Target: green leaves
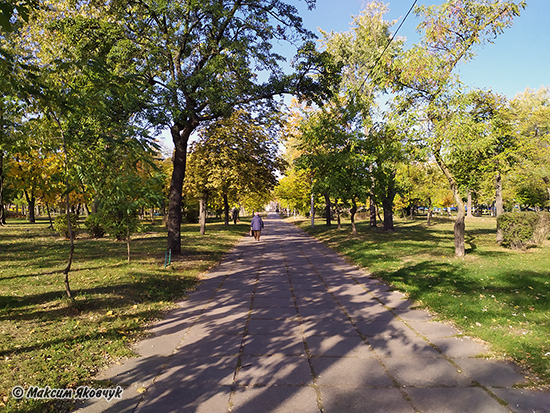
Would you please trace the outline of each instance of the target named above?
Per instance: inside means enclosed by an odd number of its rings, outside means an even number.
[[[192,198],[200,198],[205,191],[210,194],[210,198],[219,199],[224,195],[229,196],[231,202],[241,202],[247,193],[267,194],[272,190],[276,182],[276,173],[283,168],[283,163],[278,154],[278,141],[276,135],[278,119],[256,119],[247,111],[241,110],[233,113],[230,118],[218,121],[201,131],[201,139],[192,146],[188,164],[185,191]]]

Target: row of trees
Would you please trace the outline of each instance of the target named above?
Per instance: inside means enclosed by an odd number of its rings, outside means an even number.
[[[386,229],[391,229],[395,197],[405,198],[411,207],[415,198],[436,199],[432,192],[413,181],[423,171],[435,177],[429,162],[438,164],[460,210],[465,188],[479,196],[484,180],[475,177],[495,174],[499,183],[511,178],[512,165],[543,164],[546,134],[538,125],[535,138],[518,146],[518,137],[534,133],[527,124],[536,118],[527,116],[519,133],[517,118],[509,117],[510,104],[491,92],[464,92],[453,71],[459,63],[472,59],[474,46],[491,41],[507,27],[526,4],[522,1],[448,1],[440,6],[416,8],[422,19],[423,42],[408,49],[390,33],[393,23],[382,19],[387,7],[375,1],[358,17],[349,33],[324,33],[322,50],[315,49],[314,35],[305,29],[295,7],[275,0],[197,2],[138,0],[130,4],[123,1],[96,2],[76,1],[7,2],[2,12],[11,16],[6,26],[4,19],[0,48],[2,99],[0,103],[0,166],[6,165],[0,177],[11,176],[9,186],[0,178],[0,196],[11,196],[5,188],[23,188],[30,203],[37,198],[48,204],[55,194],[64,193],[68,211],[75,202],[93,206],[128,204],[128,214],[138,203],[158,206],[168,197],[168,247],[175,255],[181,251],[180,228],[185,198],[222,205],[227,220],[228,207],[248,203],[251,210],[266,200],[260,196],[272,187],[283,162],[276,156],[279,103],[277,97],[288,92],[299,97],[305,108],[291,115],[285,133],[293,149],[288,159],[295,167],[281,183],[277,193],[299,207],[307,204],[311,187],[338,211],[349,207],[353,217],[359,201],[383,205]],[[154,159],[159,156],[155,135],[169,128],[175,146],[169,182],[165,184]],[[291,75],[283,71],[284,58],[275,52],[272,42],[287,42],[297,47]],[[463,253],[464,220],[460,215],[456,225],[457,255]],[[529,94],[537,97],[543,119],[547,90]],[[390,102],[384,109],[376,104],[381,96],[390,94]],[[194,134],[198,139],[187,158],[189,143]],[[37,163],[44,164],[39,174],[26,171],[37,171]],[[432,195],[412,195],[425,190]],[[408,198],[403,194],[408,179]]]
[[[189,138],[192,134],[209,128],[213,122],[229,117],[235,109],[271,114],[277,107],[277,97],[285,93],[297,94],[306,99],[321,99],[329,93],[328,84],[337,75],[326,55],[317,51],[313,44],[314,35],[305,29],[295,7],[276,1],[259,0],[226,2],[138,1],[129,3],[122,1],[95,2],[65,1],[13,2],[8,0],[2,11],[2,22],[0,65],[2,83],[0,159],[10,158],[10,177],[15,174],[24,180],[30,202],[37,197],[45,200],[48,184],[60,181],[46,178],[32,182],[12,165],[22,166],[25,157],[16,155],[25,151],[34,161],[50,163],[48,156],[53,156],[64,165],[63,181],[69,204],[74,203],[77,194],[89,193],[92,187],[93,195],[81,202],[89,205],[100,193],[112,198],[106,187],[120,191],[123,182],[127,184],[123,192],[138,193],[129,187],[140,166],[153,165],[158,150],[154,138],[161,130],[170,130],[175,148],[168,186],[168,247],[175,255],[181,251],[180,230]],[[273,51],[272,41],[287,42],[296,47],[292,74],[285,73],[281,67],[286,58]],[[259,193],[274,183],[271,177],[265,186],[257,186]],[[9,195],[2,185],[0,194]],[[115,180],[104,178],[109,173]]]
[[[458,65],[474,58],[474,47],[491,41],[506,28],[525,6],[524,2],[449,1],[439,6],[417,7],[416,12],[423,20],[419,28],[423,38],[419,44],[407,50],[399,39],[391,41],[391,23],[382,18],[387,9],[382,3],[372,3],[354,21],[352,29],[346,33],[324,33],[324,48],[342,68],[342,81],[334,91],[333,98],[322,107],[298,107],[289,119],[288,136],[288,156],[293,166],[275,191],[282,203],[303,210],[309,210],[308,197],[311,192],[324,199],[327,225],[334,213],[338,216],[343,207],[348,208],[355,234],[354,216],[360,203],[371,207],[371,225],[376,225],[375,205],[380,205],[384,213],[384,229],[393,230],[393,214],[396,203],[409,211],[418,206],[426,207],[430,218],[433,206],[456,206],[458,212],[455,224],[455,252],[458,257],[464,255],[465,199],[470,199],[469,214],[472,210],[471,200],[495,207],[497,216],[503,212],[504,202],[539,208],[547,206],[550,195],[548,163],[550,159],[550,90],[543,87],[537,91],[528,89],[511,101],[491,91],[465,89],[453,71]],[[376,99],[388,92],[390,97],[386,106],[377,105]]]

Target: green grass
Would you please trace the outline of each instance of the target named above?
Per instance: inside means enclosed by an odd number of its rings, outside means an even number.
[[[352,237],[350,225],[344,225],[343,229],[328,228],[320,221],[311,229],[309,220],[300,221],[298,225],[359,265],[365,268],[375,277],[384,280],[423,306],[437,313],[441,319],[453,321],[465,334],[480,338],[490,344],[495,356],[514,359],[532,372],[532,385],[550,385],[550,243],[524,251],[512,251],[496,244],[495,220],[488,218],[466,219],[466,243],[467,255],[464,259],[454,258],[453,221],[440,218],[435,220],[435,225],[428,227],[424,220],[406,221],[396,221],[396,232],[385,232],[380,228],[370,228],[368,222],[358,223],[358,237]]]
[[[216,264],[248,230],[249,222],[228,226],[218,223],[208,223],[206,236],[199,235],[197,225],[182,225],[182,256],[173,259],[172,265],[165,269],[166,232],[160,225],[147,225],[147,232],[135,234],[131,242],[132,262],[127,264],[126,242],[115,242],[110,238],[92,239],[81,237],[76,240],[73,265],[69,277],[75,299],[72,303],[66,296],[61,271],[66,265],[68,257],[68,242],[47,228],[46,220],[31,225],[21,220],[9,220],[7,226],[0,228],[0,410],[8,412],[56,412],[70,409],[68,402],[31,400],[16,401],[10,394],[14,385],[65,388],[75,388],[82,385],[101,387],[102,383],[94,382],[93,377],[99,369],[124,357],[134,356],[129,346],[142,337],[144,327],[174,306],[174,302],[185,297],[186,292],[195,286],[200,274]]]

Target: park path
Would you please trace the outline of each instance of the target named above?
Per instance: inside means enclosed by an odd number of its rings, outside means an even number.
[[[229,412],[338,413],[369,412],[432,412],[437,413],[550,412],[550,393],[513,388],[526,381],[516,366],[508,362],[475,358],[487,351],[482,345],[460,335],[452,326],[432,321],[427,311],[415,309],[412,303],[363,271],[347,263],[336,254],[292,225],[271,214],[265,221],[266,227],[259,242],[250,237],[244,238],[220,265],[207,274],[199,288],[150,331],[155,335],[139,343],[137,350],[141,356],[110,368],[100,376],[126,386],[121,400],[88,402],[79,410],[83,413],[104,412],[185,412],[224,413]]]

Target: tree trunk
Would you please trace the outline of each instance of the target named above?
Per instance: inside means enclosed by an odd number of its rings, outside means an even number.
[[[127,262],[130,263],[131,256],[130,245],[130,235],[131,235],[130,231],[130,227],[128,224],[127,229],[127,238],[126,236],[127,244]]]
[[[387,187],[384,192],[382,202],[384,217],[384,230],[389,231],[394,231],[393,212],[393,204],[395,196],[397,192],[395,188],[395,171],[393,171],[389,177]]]
[[[503,236],[502,231],[498,226],[498,217],[504,212],[502,192],[502,179],[499,171],[497,171],[495,177],[495,207],[496,211],[495,211],[497,219],[497,229],[496,240],[498,244],[501,244],[503,240]]]
[[[467,200],[467,217],[471,218],[472,216],[473,218],[472,209],[472,196],[471,191],[472,190],[468,189]]]
[[[73,299],[72,294],[70,287],[69,280],[69,273],[71,268],[74,252],[74,234],[72,229],[71,220],[69,190],[69,172],[68,157],[66,141],[63,129],[60,120],[53,114],[56,121],[59,127],[61,136],[62,137],[64,157],[65,161],[65,185],[66,189],[65,194],[65,200],[66,212],[68,224],[68,229],[70,241],[70,248],[68,262],[66,267],[63,271],[64,277],[64,283],[67,295],[71,300]]]
[[[370,213],[370,227],[375,227],[377,226],[376,207],[373,194],[372,196],[371,194],[370,201],[369,211]]]
[[[389,231],[393,231],[394,229],[393,216],[393,200],[388,197],[384,196],[382,201],[383,207],[384,220],[383,221],[384,226],[384,230]]]
[[[352,198],[352,207],[350,210],[350,216],[352,228],[352,235],[357,235],[357,232],[355,222],[355,215],[357,211],[357,207],[356,202],[354,198]]]
[[[31,223],[35,223],[35,207],[36,199],[33,193],[29,194],[27,190],[24,190],[25,197],[27,201],[28,205],[28,221]]]
[[[453,195],[457,206],[457,216],[455,221],[454,230],[455,256],[462,257],[465,255],[465,215],[464,204],[459,193],[457,183],[441,157],[440,148],[436,147],[434,151],[434,156],[439,167],[447,178],[450,185],[450,189],[453,191]]]
[[[49,229],[53,229],[53,223],[51,215],[51,212],[49,208],[49,204],[46,203],[46,207],[49,221],[50,225],[48,227]]]
[[[205,192],[199,201],[199,212],[200,234],[204,235],[206,231],[206,224],[207,208],[208,194]]]
[[[6,219],[5,215],[6,215],[4,207],[3,196],[3,160],[4,154],[3,150],[0,150],[0,226],[2,226],[6,225]]]
[[[323,195],[325,199],[325,206],[326,224],[327,226],[331,226],[331,205],[330,198],[328,192],[329,191],[325,191],[324,190]]]
[[[457,187],[456,184],[453,188],[453,193],[457,207],[457,217],[455,221],[454,227],[455,249],[455,255],[458,257],[463,257],[465,254],[465,214],[464,205]]]
[[[337,227],[338,229],[342,229],[341,222],[340,210],[339,206],[336,207],[337,221]]]
[[[432,204],[431,197],[429,197],[428,200],[428,209],[427,220],[427,224],[429,227],[431,223],[432,213]]]
[[[224,223],[227,227],[229,224],[229,208],[228,197],[226,193],[223,194],[224,212]]]
[[[173,169],[170,186],[167,227],[168,231],[167,244],[167,248],[175,255],[181,254],[181,233],[182,211],[182,192],[186,166],[187,146],[189,137],[196,127],[198,126],[199,122],[195,120],[194,122],[189,122],[185,128],[181,128],[178,124],[174,125],[171,129],[171,134],[174,144],[173,165]]]

